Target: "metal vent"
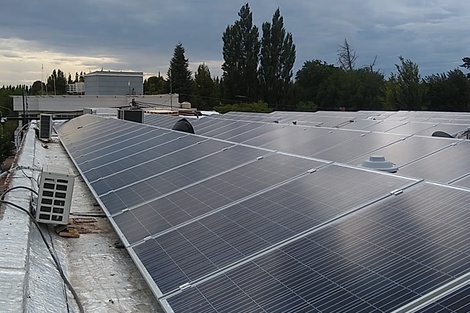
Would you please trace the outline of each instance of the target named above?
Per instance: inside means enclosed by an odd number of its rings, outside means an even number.
[[[74,176],[69,174],[57,173],[51,172],[46,169],[43,169],[39,183],[39,191],[38,202],[35,216],[37,221],[43,223],[67,225],[69,216],[74,183]]]
[[[393,163],[389,161],[386,160],[384,156],[373,155],[367,160],[363,162],[360,166],[371,169],[394,173],[398,171],[398,167]]]
[[[51,138],[52,128],[52,115],[48,114],[40,114],[39,133],[39,138],[44,140],[48,140]]]

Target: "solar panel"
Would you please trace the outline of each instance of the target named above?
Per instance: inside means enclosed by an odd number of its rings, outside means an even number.
[[[170,129],[174,126],[177,121],[181,119],[181,117],[177,116],[164,115],[158,114],[145,114],[144,121],[145,124],[156,126],[164,128]]]
[[[404,177],[353,168],[275,152],[275,150],[344,162],[370,152],[389,152],[394,159],[384,153],[387,159],[401,166],[399,174],[464,186],[470,175],[469,142],[440,138],[411,137],[395,142],[395,135],[300,126],[241,122],[239,120],[289,118],[288,114],[270,115],[230,114],[213,120],[224,122],[214,126],[212,121],[195,120],[208,134],[241,142],[252,142],[249,146],[118,120],[87,116],[74,119],[59,128],[62,142],[109,216],[120,237],[154,292],[169,312],[389,312],[403,307],[469,272],[470,268],[470,236],[467,231],[470,224],[470,191],[422,182]],[[427,115],[409,117],[404,111],[396,114],[382,113],[388,125],[408,122],[412,119],[427,120]],[[304,118],[313,121],[323,118],[330,121],[338,120],[333,113],[323,112]],[[444,162],[450,159],[455,163],[451,167]]]
[[[396,142],[392,144],[376,150],[370,153],[371,154],[384,156],[388,160],[400,167],[405,165],[415,160],[417,160],[427,155],[438,151],[460,141],[456,140],[453,140],[445,138],[429,138],[416,136],[412,136]],[[360,164],[368,158],[360,157],[348,162],[349,164],[356,165]]]
[[[392,190],[410,184],[409,180],[360,170],[335,166],[328,166],[312,174],[304,176],[207,216],[145,241],[132,247],[137,256],[146,255],[149,260],[142,263],[163,294],[176,290],[179,286],[197,279],[249,257],[283,241],[291,238],[371,202],[389,195]],[[159,261],[161,255],[166,255],[173,260]],[[161,206],[154,206],[156,211],[160,210]],[[160,264],[157,269],[154,264]]]
[[[231,137],[227,138],[227,140],[239,143],[243,143],[258,136],[262,135],[269,132],[280,128],[280,126],[276,124],[263,124],[262,127],[258,127],[240,134],[235,135]]]
[[[407,122],[396,120],[385,120],[367,127],[364,130],[380,132],[386,132],[392,130],[392,129],[397,127],[406,123]]]
[[[225,140],[229,140],[231,138],[245,133],[251,131],[255,129],[263,126],[264,124],[260,123],[244,122],[238,122],[240,126],[232,129],[229,129],[223,132],[219,132],[219,133],[213,135],[214,138]]]
[[[100,171],[104,168],[108,168],[108,172],[112,173],[161,156],[176,151],[173,149],[183,149],[201,142],[201,139],[193,136],[182,135],[176,132],[172,132],[168,133],[162,130],[155,134],[154,138],[144,141],[139,140],[131,141],[127,147],[117,150],[109,149],[101,150],[97,150],[98,154],[79,156],[75,157],[76,161],[88,178],[88,171],[92,169],[101,174],[97,177],[103,177]],[[90,178],[90,181],[95,180]]]
[[[469,129],[469,125],[461,124],[444,124],[440,123],[442,124],[434,124],[433,127],[424,130],[417,133],[415,135],[431,136],[434,132],[438,131],[442,131],[454,136],[465,131]]]
[[[354,122],[346,124],[342,126],[341,125],[341,129],[345,129],[362,130],[375,124],[379,123],[381,121],[376,120],[358,119],[359,120],[354,120]]]
[[[448,183],[470,173],[470,158],[468,157],[470,154],[470,141],[462,141],[461,143],[449,147],[403,167],[399,169],[400,174],[418,178],[444,183]]]
[[[417,310],[416,313],[466,313],[470,312],[470,285],[468,283],[462,287],[454,291],[442,298],[437,300],[421,309]]]
[[[360,136],[354,137],[349,140],[344,141],[330,147],[320,152],[313,154],[314,157],[327,160],[346,163],[347,162],[355,159],[359,156],[369,154],[373,151],[391,144],[400,140],[402,137],[398,135],[379,133],[366,133]]]
[[[274,154],[252,162],[227,172],[190,186],[141,205],[129,211],[122,212],[122,214],[114,216],[114,219],[119,226],[128,242],[132,244],[150,235],[154,235],[220,208],[269,188],[275,185],[289,180],[298,175],[306,173],[310,169],[324,165],[324,163],[312,160],[292,157],[280,154]]]
[[[220,173],[224,171],[254,160],[260,155],[260,151],[252,148],[240,146],[234,146],[233,148],[216,153],[200,159],[194,159],[189,148],[167,155],[163,158],[154,160],[127,170],[118,175],[114,175],[91,183],[91,185],[99,196],[101,200],[111,214],[117,213],[121,211],[157,198],[160,196],[186,186]],[[162,168],[167,162],[171,162],[172,169]],[[218,145],[223,144],[215,141],[213,143]],[[136,168],[141,170],[136,172]]]
[[[467,175],[451,183],[453,185],[468,188],[466,189],[470,189],[470,175]]]
[[[470,193],[463,191],[427,184],[406,190],[402,194],[390,197],[350,215],[344,219],[328,225],[310,234],[260,256],[203,280],[197,281],[164,298],[163,302],[175,312],[183,312],[207,308],[207,312],[252,312],[366,312],[390,312],[414,300],[470,270],[470,257],[469,252],[470,235],[467,230],[470,223],[469,207]]]

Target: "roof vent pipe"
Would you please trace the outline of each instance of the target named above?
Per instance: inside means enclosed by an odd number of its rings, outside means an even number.
[[[360,166],[365,168],[377,170],[384,171],[391,173],[395,173],[398,171],[398,167],[395,164],[391,162],[386,160],[384,156],[383,156],[374,155],[370,156],[368,160],[364,161]]]

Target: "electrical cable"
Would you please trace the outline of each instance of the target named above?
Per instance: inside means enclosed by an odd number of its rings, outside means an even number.
[[[48,242],[39,224],[31,213],[26,209],[14,203],[2,199],[1,198],[0,203],[3,203],[7,205],[10,205],[22,211],[28,215],[31,219],[37,228],[48,250],[61,277],[74,297],[80,313],[85,313],[83,306],[75,290],[70,282],[66,276],[63,270],[60,266],[59,260],[58,260]],[[19,186],[17,187],[21,187],[29,189],[29,187]],[[15,187],[6,190],[9,191],[15,188]]]
[[[0,199],[3,200],[6,194],[7,193],[13,190],[18,189],[26,189],[32,192],[37,195],[38,195],[38,192],[32,188],[31,188],[27,186],[14,186],[16,187],[12,187],[6,190],[0,195]]]

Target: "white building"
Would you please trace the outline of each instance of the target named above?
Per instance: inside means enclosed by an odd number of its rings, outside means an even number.
[[[108,71],[96,71],[84,75],[84,79],[85,95],[143,95],[143,72],[130,72]]]

